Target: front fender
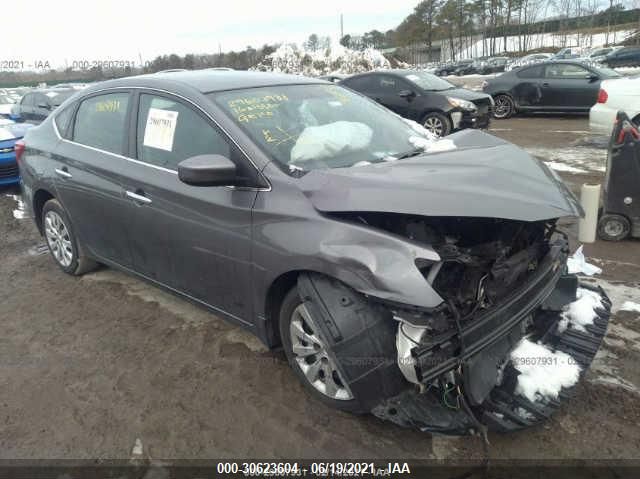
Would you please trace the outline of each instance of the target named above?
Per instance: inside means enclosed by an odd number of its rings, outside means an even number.
[[[399,236],[361,224],[344,221],[320,214],[298,190],[298,196],[291,192],[293,200],[283,207],[288,213],[275,211],[276,196],[269,197],[270,193],[259,195],[254,212],[253,233],[254,285],[256,312],[264,314],[268,289],[277,278],[291,271],[313,271],[338,279],[361,293],[388,301],[426,308],[432,308],[442,303],[442,299],[430,286],[414,262],[419,258],[437,263],[441,257],[431,248],[411,241]]]

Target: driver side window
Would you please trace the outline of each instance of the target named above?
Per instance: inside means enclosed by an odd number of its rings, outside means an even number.
[[[215,128],[200,114],[190,107],[178,101],[166,97],[149,94],[141,94],[137,123],[137,160],[168,169],[177,170],[179,163],[188,158],[199,155],[216,154],[231,158],[231,147],[222,133]]]

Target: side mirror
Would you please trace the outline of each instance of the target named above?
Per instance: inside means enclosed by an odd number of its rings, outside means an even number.
[[[409,99],[414,97],[416,93],[410,90],[401,90],[398,94],[399,97]]]
[[[181,181],[187,184],[202,186],[231,186],[237,184],[239,179],[237,176],[236,165],[229,159],[224,156],[215,154],[208,154],[195,156],[184,160],[178,164],[178,176]]]
[[[591,82],[593,82],[598,80],[601,78],[597,75],[592,73],[587,75],[587,79]]]
[[[37,108],[49,110],[51,109],[51,106],[49,104],[41,103],[36,104]]]

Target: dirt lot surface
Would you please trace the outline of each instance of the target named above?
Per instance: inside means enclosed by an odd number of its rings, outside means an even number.
[[[136,279],[106,268],[79,278],[63,275],[43,248],[43,242],[30,220],[16,219],[16,189],[4,189],[0,195],[0,276],[3,286],[0,291],[0,458],[130,458],[137,439],[142,443],[144,458],[213,458],[226,457],[481,458],[483,451],[478,437],[439,437],[400,428],[372,417],[358,417],[331,410],[309,397],[297,382],[280,352],[269,352],[249,334],[184,301]],[[640,303],[640,242],[598,243],[584,246],[589,259],[605,271],[594,280],[606,288],[614,302],[614,314],[602,349],[573,400],[543,426],[508,435],[491,435],[491,458],[640,458],[640,314],[618,310],[625,301]],[[555,166],[574,189],[586,181],[602,180],[605,151],[589,135],[585,117],[521,117],[494,123],[493,133],[518,144]],[[576,222],[567,222],[567,227],[575,238]]]

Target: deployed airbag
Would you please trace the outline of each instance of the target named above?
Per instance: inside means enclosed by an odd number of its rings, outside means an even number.
[[[291,151],[290,163],[295,163],[332,157],[336,155],[361,150],[367,147],[371,142],[373,131],[369,126],[359,122],[337,121],[326,125],[306,127],[301,133]]]

